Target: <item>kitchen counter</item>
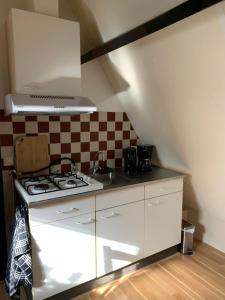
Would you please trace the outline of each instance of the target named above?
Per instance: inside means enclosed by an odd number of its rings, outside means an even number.
[[[152,171],[143,173],[137,173],[131,174],[129,175],[124,173],[123,170],[116,170],[115,173],[116,174],[115,179],[113,179],[111,184],[104,186],[103,189],[84,193],[76,194],[71,195],[74,199],[83,197],[84,196],[95,195],[109,191],[117,190],[132,186],[133,185],[140,185],[146,182],[157,181],[161,181],[166,180],[170,178],[182,177],[186,174],[164,168],[155,166],[153,166]],[[62,201],[63,197],[58,197],[60,198],[46,200],[37,202],[30,203],[28,207],[34,207],[34,206],[46,204],[51,202]]]

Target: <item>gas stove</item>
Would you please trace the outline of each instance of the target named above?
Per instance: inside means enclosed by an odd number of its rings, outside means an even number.
[[[30,177],[26,178],[19,179],[15,179],[15,186],[17,190],[25,201],[29,204],[35,202],[67,196],[77,194],[88,192],[96,190],[103,189],[103,184],[88,176],[80,172],[73,172],[75,171],[62,174],[51,174],[47,176]]]

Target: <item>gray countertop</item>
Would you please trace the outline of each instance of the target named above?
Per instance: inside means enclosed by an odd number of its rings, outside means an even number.
[[[75,194],[71,195],[74,199],[88,196],[115,190],[121,189],[132,186],[133,185],[138,185],[143,184],[147,182],[156,181],[166,180],[172,178],[185,176],[185,174],[179,172],[164,168],[155,166],[153,166],[151,171],[150,171],[143,173],[139,173],[131,174],[129,175],[124,173],[123,170],[116,170],[115,175],[116,173],[115,179],[112,180],[111,184],[104,186],[104,188],[100,190],[97,190],[80,194]],[[29,204],[29,207],[33,207],[39,205],[43,205],[51,202],[52,203],[58,201],[62,201],[63,198],[67,198],[69,196],[65,196],[67,197],[46,200],[42,201],[36,202]]]

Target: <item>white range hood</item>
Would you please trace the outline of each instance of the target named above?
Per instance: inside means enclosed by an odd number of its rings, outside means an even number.
[[[7,23],[8,36],[10,73],[11,85],[11,94],[5,97],[5,104],[6,114],[26,113],[49,114],[67,114],[90,113],[96,111],[96,106],[87,98],[81,96],[81,74],[80,51],[80,32],[79,23],[43,14],[16,9],[12,8]]]

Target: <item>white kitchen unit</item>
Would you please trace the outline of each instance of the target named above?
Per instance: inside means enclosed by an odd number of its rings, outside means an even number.
[[[145,186],[145,249],[144,251],[145,257],[149,256],[173,246],[179,244],[181,241],[181,223],[182,219],[183,179],[179,178],[180,179],[175,179],[163,181],[158,182],[149,184]]]
[[[142,258],[143,258],[144,250],[144,200],[137,202],[99,211],[96,214],[96,243],[97,265],[97,277],[99,277],[130,264]]]
[[[39,95],[70,96],[80,95],[81,86],[80,47],[80,34],[79,23],[54,17],[12,8],[10,14],[8,21],[8,34],[9,54],[11,85],[11,93]]]
[[[95,279],[126,266],[139,260],[167,249],[180,243],[181,239],[182,206],[183,190],[183,176],[140,183],[100,192],[96,191],[85,195],[65,197],[29,206],[29,218],[32,241],[33,269],[34,284],[32,291],[34,300],[41,300],[93,279]]]
[[[36,227],[33,220],[33,227],[31,228],[32,244],[33,283],[32,293],[33,295],[33,300],[41,300],[95,278],[96,276],[96,264],[95,241],[95,212],[88,213],[73,217],[74,213],[73,209],[68,209],[68,205],[62,206],[59,214],[59,207],[56,207],[55,214],[58,215],[59,220],[45,224],[40,225],[40,221]],[[45,214],[43,220],[46,220],[47,213],[41,205],[40,212]],[[51,208],[48,215],[52,218],[53,214]],[[79,200],[78,205],[74,204],[79,208]],[[30,218],[32,224],[32,215]],[[38,217],[36,212],[35,217]]]

